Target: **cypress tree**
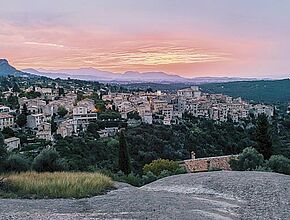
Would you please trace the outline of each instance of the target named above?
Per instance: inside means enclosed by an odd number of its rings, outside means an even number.
[[[28,113],[28,111],[27,106],[24,102],[22,110],[22,114],[26,115],[27,117]]]
[[[124,173],[128,175],[131,172],[130,159],[127,144],[126,140],[125,135],[124,129],[122,129],[120,133],[119,140],[119,169]]]
[[[272,148],[272,140],[270,126],[268,119],[268,117],[264,114],[260,114],[257,120],[257,126],[256,130],[255,137],[257,144],[256,149],[263,155],[265,159],[269,159],[271,157],[273,149]]]

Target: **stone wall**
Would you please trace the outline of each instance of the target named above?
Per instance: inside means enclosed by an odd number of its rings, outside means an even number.
[[[234,157],[235,158],[238,156],[236,155],[229,155],[225,156],[211,157],[194,159],[184,160],[180,165],[184,167],[185,167],[188,172],[198,172],[207,171],[212,169],[225,170],[231,170],[229,163],[230,159]]]

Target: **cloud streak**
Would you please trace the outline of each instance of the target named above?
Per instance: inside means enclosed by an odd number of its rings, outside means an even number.
[[[24,42],[24,44],[31,45],[41,46],[50,47],[64,48],[65,46],[63,45],[51,43],[47,43],[35,42],[31,42],[27,41],[29,42]]]

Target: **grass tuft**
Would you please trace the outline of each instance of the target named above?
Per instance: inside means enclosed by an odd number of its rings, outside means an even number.
[[[28,172],[23,173],[15,174],[9,174],[3,175],[4,179],[2,182],[2,185],[0,189],[0,197],[40,198],[80,198],[89,197],[97,195],[104,193],[108,190],[113,188],[113,181],[108,177],[102,174],[98,173],[91,173],[77,172],[73,173],[65,172],[44,173]]]

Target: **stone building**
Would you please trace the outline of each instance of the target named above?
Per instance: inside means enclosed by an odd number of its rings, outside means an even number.
[[[44,139],[45,140],[50,141],[52,140],[51,125],[50,123],[44,122],[40,124],[37,127],[36,137],[40,139]]]
[[[14,124],[14,117],[12,115],[5,113],[0,113],[0,130],[3,130],[3,128],[8,127],[12,127]]]
[[[7,149],[8,151],[12,151],[14,149],[19,149],[20,147],[20,139],[16,137],[10,137],[12,138],[8,138],[4,140],[5,145],[6,143]]]
[[[56,133],[61,135],[62,137],[71,136],[72,136],[74,132],[74,128],[73,121],[72,119],[68,119],[64,121],[59,124],[58,128]]]
[[[215,156],[217,157],[196,158],[195,159],[195,154],[193,151],[191,154],[192,158],[191,159],[182,161],[181,166],[185,167],[188,172],[201,172],[208,171],[213,169],[222,170],[231,170],[229,163],[230,159],[238,157],[236,156],[238,155]]]
[[[27,127],[33,129],[37,128],[39,125],[45,122],[46,122],[46,117],[42,114],[30,114],[32,115],[28,115],[27,118]]]

